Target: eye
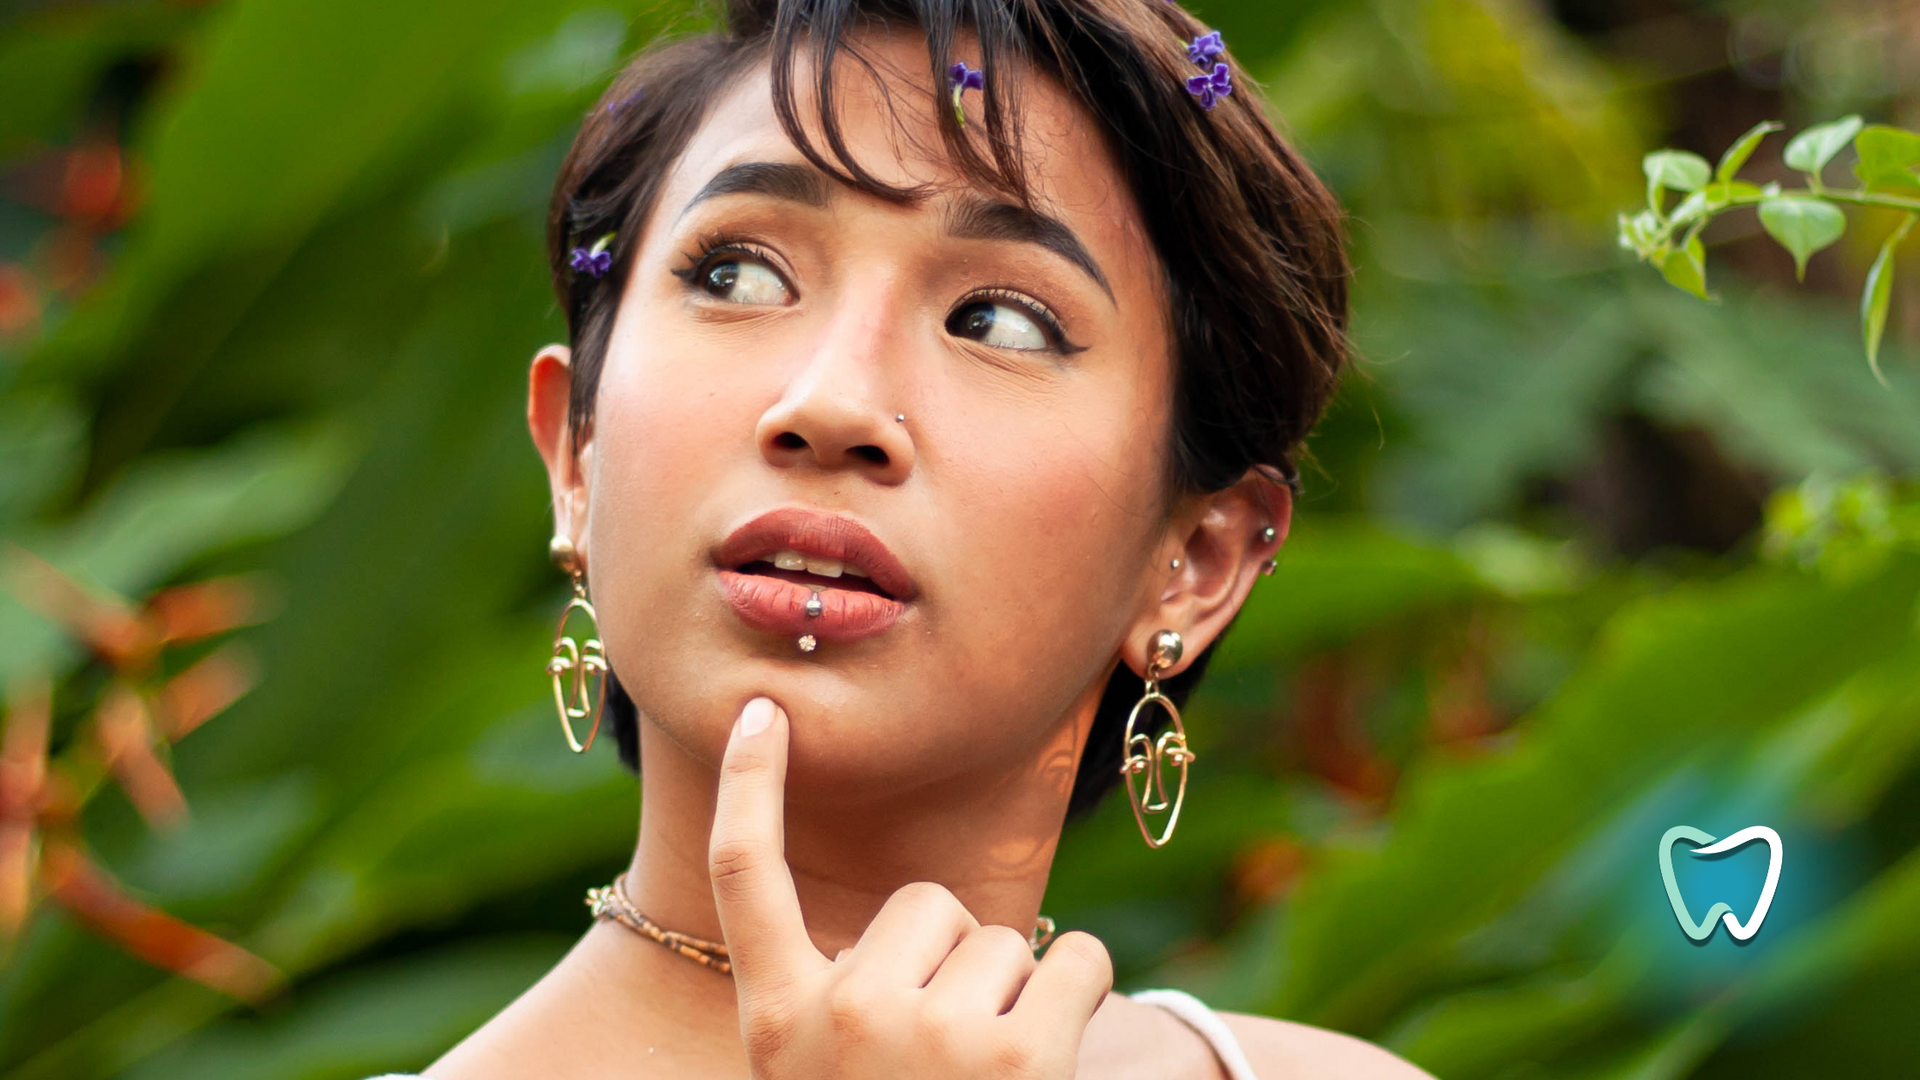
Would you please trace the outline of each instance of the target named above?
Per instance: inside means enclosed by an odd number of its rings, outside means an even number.
[[[713,253],[697,272],[697,286],[707,295],[724,302],[754,305],[779,305],[788,302],[790,294],[781,276],[761,259],[745,252],[729,250]]]
[[[950,334],[995,347],[1023,351],[1046,351],[1055,347],[1058,332],[1045,324],[1046,316],[1020,303],[1006,300],[979,299],[962,305],[947,319],[946,328]]]

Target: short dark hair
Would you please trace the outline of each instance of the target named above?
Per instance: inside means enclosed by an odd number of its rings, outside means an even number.
[[[1028,198],[1017,100],[998,90],[995,73],[1023,63],[1056,79],[1098,122],[1134,197],[1164,272],[1176,356],[1167,495],[1224,490],[1255,468],[1298,491],[1295,453],[1329,402],[1347,354],[1349,271],[1340,205],[1265,117],[1260,89],[1234,64],[1232,93],[1204,111],[1184,83],[1198,70],[1180,45],[1207,28],[1170,0],[727,0],[713,31],[655,42],[628,64],[583,123],[556,181],[547,226],[552,279],[568,319],[572,351],[570,435],[577,446],[591,426],[598,383],[628,268],[667,174],[723,90],[752,65],[770,62],[775,113],[801,154],[836,180],[865,193],[896,201],[917,194],[885,184],[852,159],[836,119],[832,59],[841,52],[862,59],[854,32],[876,24],[917,27],[926,35],[933,85],[943,89],[956,35],[970,30],[978,40],[985,153],[945,109],[935,109],[945,149],[962,176],[1025,204]],[[1119,778],[1121,728],[1140,683],[1123,665],[1105,688],[1070,797],[1069,817],[1091,809]],[[623,763],[638,768],[638,718],[632,699],[610,678],[607,710]],[[823,148],[803,131],[795,90],[796,60],[810,56]],[[570,251],[608,232],[617,233],[611,269],[599,277],[570,270]],[[1181,705],[1205,672],[1211,647],[1162,690]]]

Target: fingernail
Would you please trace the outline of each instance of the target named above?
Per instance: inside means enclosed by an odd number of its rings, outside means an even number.
[[[773,721],[775,705],[770,699],[763,696],[754,698],[747,703],[739,717],[738,724],[742,737],[750,737],[767,729]]]

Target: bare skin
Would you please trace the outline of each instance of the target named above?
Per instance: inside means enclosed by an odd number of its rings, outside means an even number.
[[[1098,273],[1030,240],[956,237],[957,211],[982,198],[935,152],[926,54],[915,35],[866,39],[892,92],[893,113],[865,77],[849,72],[842,114],[853,156],[887,181],[933,185],[929,198],[901,206],[825,182],[816,198],[764,190],[695,197],[722,170],[747,162],[804,163],[775,121],[763,72],[720,99],[672,171],[632,261],[588,439],[567,439],[569,351],[552,345],[531,366],[528,420],[552,481],[556,528],[583,553],[608,655],[641,710],[642,812],[627,890],[656,923],[730,944],[737,966],[729,979],[612,923],[597,923],[546,977],[427,1071],[439,1079],[647,1077],[1217,1078],[1224,1075],[1204,1041],[1168,1013],[1113,994],[1105,950],[1087,934],[1064,934],[1037,963],[1022,942],[1038,913],[1081,750],[1103,687],[1118,664],[1142,674],[1155,630],[1179,630],[1188,663],[1226,627],[1288,531],[1290,492],[1254,473],[1222,492],[1169,498],[1163,487],[1173,357],[1156,261],[1126,187],[1091,120],[1061,88],[1034,76],[1024,90],[1030,168],[1042,208],[1075,236]],[[892,550],[914,579],[908,611],[891,630],[810,653],[742,623],[722,600],[713,551],[743,521],[785,505],[855,517]],[[1300,1025],[1227,1014],[1261,1077],[1416,1077],[1426,1075],[1367,1043]],[[990,333],[954,333],[954,314],[972,304],[992,308]]]

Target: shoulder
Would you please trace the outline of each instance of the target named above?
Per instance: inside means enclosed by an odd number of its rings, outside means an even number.
[[[1288,1080],[1292,1078],[1323,1080],[1435,1080],[1430,1074],[1375,1044],[1343,1033],[1284,1020],[1231,1012],[1219,1012],[1257,1073],[1264,1080]]]

